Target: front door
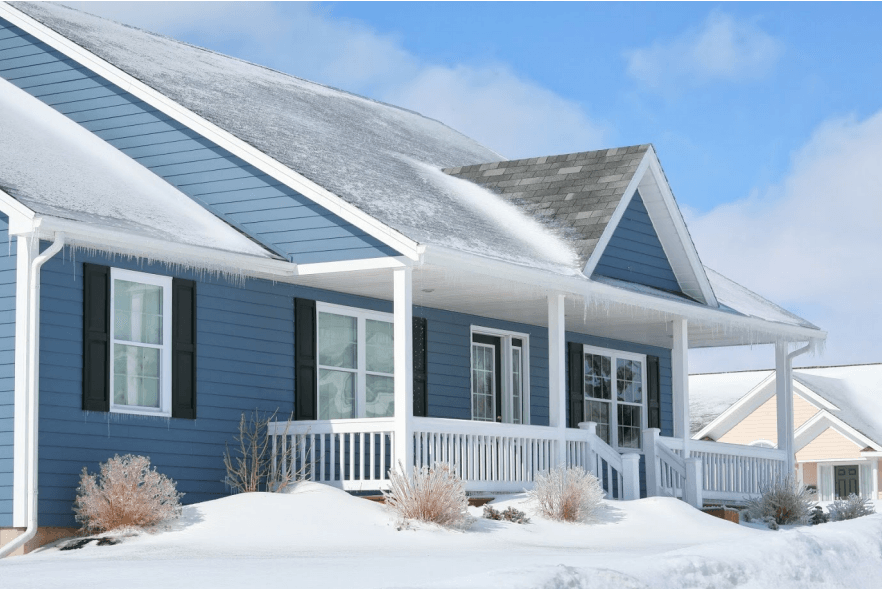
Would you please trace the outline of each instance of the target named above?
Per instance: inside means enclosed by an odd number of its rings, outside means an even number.
[[[847,465],[843,466],[835,466],[835,481],[836,497],[845,499],[851,494],[859,495],[859,467],[856,465]]]

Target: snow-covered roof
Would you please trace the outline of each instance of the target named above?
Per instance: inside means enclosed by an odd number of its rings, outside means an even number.
[[[707,275],[721,308],[746,316],[789,325],[796,325],[813,329],[820,329],[813,324],[727,278],[712,269],[705,267]]]
[[[833,415],[874,441],[882,445],[882,364],[805,368],[793,369],[793,379],[837,408],[827,410]],[[695,434],[702,429],[768,377],[774,375],[774,370],[691,375],[689,381],[691,434]],[[767,386],[774,386],[772,379]]]
[[[0,78],[0,188],[37,214],[84,222],[96,226],[181,244],[193,245],[266,258],[272,254],[219,219],[166,182],[81,126],[8,82]]]

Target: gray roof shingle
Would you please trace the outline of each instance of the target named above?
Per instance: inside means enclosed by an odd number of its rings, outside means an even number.
[[[601,150],[516,160],[492,162],[444,169],[446,174],[470,181],[503,197],[574,242],[580,262],[583,266],[590,257],[649,146],[645,144]]]

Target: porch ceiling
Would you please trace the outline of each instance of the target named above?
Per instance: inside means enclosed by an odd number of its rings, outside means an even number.
[[[773,334],[774,325],[766,332],[733,324],[731,314],[720,311],[718,321],[699,320],[688,316],[688,312],[673,313],[612,301],[608,297],[575,295],[567,293],[565,309],[567,330],[598,336],[667,348],[672,348],[671,320],[683,315],[689,319],[689,348],[697,348],[752,344],[773,343],[782,336]],[[413,266],[413,304],[501,320],[544,326],[548,324],[547,295],[561,292],[560,288],[547,288],[467,270],[425,264]],[[291,281],[306,286],[390,301],[392,297],[392,272],[388,269],[380,269],[294,277]],[[589,293],[592,282],[585,280],[585,292]],[[683,307],[688,311],[695,303]]]

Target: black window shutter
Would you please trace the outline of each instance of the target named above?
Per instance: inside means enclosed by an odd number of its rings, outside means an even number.
[[[427,319],[419,317],[413,317],[412,331],[413,335],[413,416],[428,417],[427,358]]]
[[[295,298],[295,416],[296,420],[312,420],[317,419],[317,341],[316,332],[317,328],[316,305],[314,300]]]
[[[584,370],[583,345],[575,342],[568,342],[567,347],[568,359],[567,366],[568,411],[568,427],[577,428],[579,423],[584,421]]]
[[[110,401],[109,363],[110,359],[109,323],[110,319],[110,274],[109,267],[91,264],[84,264],[83,365],[83,409],[89,411],[109,411]]]
[[[172,417],[192,419],[196,418],[196,285],[194,281],[175,278],[172,283]]]
[[[660,411],[660,388],[659,365],[659,358],[656,356],[647,356],[647,378],[648,414],[648,428],[661,428]]]

